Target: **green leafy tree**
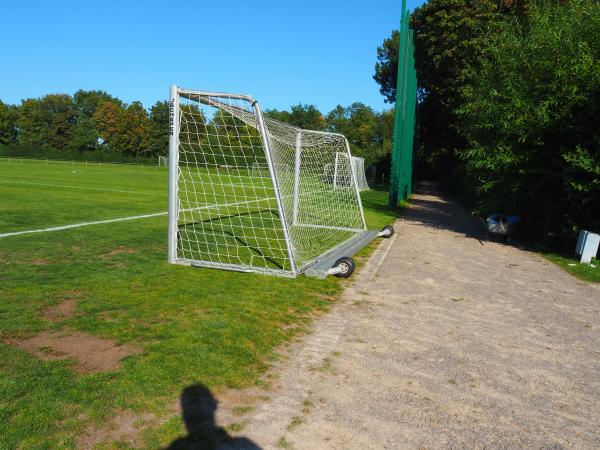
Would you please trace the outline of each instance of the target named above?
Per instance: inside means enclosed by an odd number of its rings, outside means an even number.
[[[169,135],[169,105],[167,101],[158,101],[151,107],[149,117],[148,144],[150,153],[157,155],[168,155]]]
[[[345,135],[351,145],[352,153],[366,158],[368,164],[374,163],[381,153],[382,136],[378,135],[381,130],[378,120],[378,115],[372,108],[358,102],[346,107],[339,105],[327,115],[327,122],[330,130],[340,133]]]
[[[17,116],[17,112],[15,107],[11,105],[8,105],[0,101],[0,144],[5,144],[15,143],[17,136],[17,128],[16,124]]]
[[[384,97],[386,102],[391,103],[395,103],[396,99],[396,90],[398,71],[398,57],[400,38],[400,34],[398,30],[393,30],[391,36],[385,39],[381,47],[377,47],[377,62],[375,68],[374,80],[380,85],[380,92]]]
[[[64,149],[70,145],[76,122],[76,113],[71,96],[64,94],[51,94],[39,99],[30,99],[24,100],[19,108],[17,123],[19,131],[19,142],[37,146]]]
[[[496,32],[504,16],[511,15],[526,16],[532,0],[430,0],[413,12],[410,24],[414,31],[415,59],[418,83],[419,141],[421,145],[418,154],[425,161],[430,173],[437,176],[450,175],[457,162],[455,155],[465,147],[466,141],[457,128],[456,110],[463,104],[463,90],[473,82],[474,69],[483,57],[488,36]],[[395,29],[377,50],[377,59],[374,78],[380,86],[380,90],[387,102],[394,103],[396,95],[399,35]]]
[[[281,111],[276,109],[272,109],[270,110],[266,110],[265,112],[265,116],[266,116],[284,123],[291,123],[290,120],[290,112],[288,111]]]
[[[520,213],[525,219],[524,226],[533,236],[545,238],[553,247],[564,242],[569,248],[578,228],[600,231],[600,130],[598,119],[600,113],[600,3],[593,0],[572,0],[564,5],[553,2],[543,2],[529,10],[529,17],[526,25],[514,20],[507,21],[489,41],[485,49],[486,58],[473,69],[476,76],[472,85],[464,91],[465,103],[459,110],[461,130],[468,139],[468,149],[461,155],[466,165],[466,177],[474,181],[483,211],[500,210]]]
[[[111,102],[121,107],[125,107],[122,101],[101,90],[94,90],[88,91],[82,90],[78,90],[73,97],[74,104],[76,109],[91,119],[93,117],[99,105],[104,102]]]
[[[299,105],[292,106],[291,111],[289,114],[289,123],[296,126],[304,129],[321,131],[326,129],[327,125],[324,117],[317,107],[312,105],[297,104]]]
[[[150,122],[147,111],[140,102],[134,100],[124,111],[125,113],[120,124],[120,130],[124,141],[121,147],[122,152],[138,155],[147,155],[149,152],[149,138]]]
[[[99,135],[92,118],[80,112],[77,112],[75,125],[69,146],[74,149],[82,151],[96,150],[99,143]]]
[[[316,106],[308,104],[306,105],[300,103],[291,107],[291,111],[281,111],[274,109],[265,111],[265,115],[276,120],[290,124],[303,129],[321,131],[325,130],[327,127],[326,119]]]
[[[78,90],[74,95],[73,100],[75,109],[77,113],[76,122],[71,143],[72,148],[84,151],[87,150],[94,150],[98,147],[99,139],[99,133],[94,124],[93,117],[99,105],[103,102],[111,102],[123,108],[122,101],[110,95],[104,91],[98,90],[84,91],[86,90]]]

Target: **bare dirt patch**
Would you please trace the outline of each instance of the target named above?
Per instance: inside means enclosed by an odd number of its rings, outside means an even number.
[[[75,316],[77,311],[76,310],[77,301],[83,296],[82,292],[78,290],[69,290],[63,292],[63,300],[58,305],[54,305],[47,308],[42,312],[42,317],[46,320],[53,322],[58,322]]]
[[[65,298],[62,302],[57,305],[54,305],[45,309],[42,313],[42,317],[46,320],[53,322],[58,322],[75,316],[76,312],[77,298]]]
[[[21,340],[10,340],[6,343],[22,349],[44,360],[71,359],[75,360],[72,367],[75,371],[85,374],[118,370],[122,359],[128,356],[138,354],[142,352],[141,348],[130,344],[118,345],[113,340],[101,338],[80,332],[68,332],[44,331],[32,337]]]
[[[30,264],[36,266],[49,265],[50,263],[51,262],[47,259],[43,258],[38,258],[40,259],[35,259],[31,261],[30,260]]]
[[[251,405],[255,403],[260,400],[260,396],[255,392],[251,389],[241,390],[235,390],[229,389],[224,391],[216,392],[215,396],[219,402],[231,407],[232,409],[241,405]]]
[[[141,446],[140,432],[151,425],[156,425],[157,421],[157,417],[151,413],[137,414],[130,410],[119,410],[107,424],[99,429],[91,424],[77,441],[77,448],[81,450],[93,449],[97,445],[103,443],[124,443],[132,447],[137,448]]]
[[[109,259],[114,256],[116,256],[122,254],[131,254],[136,252],[136,250],[131,248],[129,248],[122,246],[120,246],[106,253],[99,256],[100,259],[105,260]]]

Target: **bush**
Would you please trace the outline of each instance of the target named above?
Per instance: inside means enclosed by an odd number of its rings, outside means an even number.
[[[565,4],[547,1],[533,8],[527,24],[511,19],[489,38],[484,59],[477,71],[474,84],[463,92],[467,101],[460,110],[462,131],[469,141],[468,148],[460,154],[464,162],[465,175],[475,187],[479,200],[479,209],[483,212],[501,211],[520,214],[524,219],[524,228],[528,234],[559,247],[572,247],[578,228],[600,231],[600,6],[595,0],[573,0]]]

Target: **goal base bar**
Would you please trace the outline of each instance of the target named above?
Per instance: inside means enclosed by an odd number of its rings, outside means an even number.
[[[334,252],[321,259],[304,271],[304,274],[309,277],[315,277],[321,279],[325,279],[328,275],[332,274],[331,270],[334,266],[337,260],[343,257],[352,257],[371,242],[381,235],[380,232],[369,230],[362,233],[339,248]]]
[[[294,278],[296,275],[288,270],[278,269],[255,268],[241,265],[206,262],[181,258],[176,258],[170,263],[177,265],[194,267],[195,268],[206,268],[222,270],[245,273],[258,273],[268,275],[279,276],[283,277]]]
[[[346,242],[335,250],[335,251],[324,256],[313,263],[307,268],[296,273],[287,270],[267,269],[236,265],[211,262],[206,262],[181,258],[175,258],[172,263],[178,265],[189,266],[199,268],[207,268],[246,273],[256,273],[293,278],[301,274],[306,276],[320,279],[324,279],[328,276],[337,273],[334,266],[337,261],[343,257],[352,257],[378,237],[383,237],[385,232],[380,232],[371,230],[367,230]]]

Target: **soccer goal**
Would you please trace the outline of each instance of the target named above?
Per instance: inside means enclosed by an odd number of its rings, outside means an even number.
[[[338,187],[351,185],[352,183],[356,182],[359,191],[369,190],[369,186],[365,174],[365,169],[364,158],[352,156],[338,151],[335,156],[335,161],[325,165],[323,177],[324,181],[332,185],[332,190]]]
[[[168,167],[168,157],[166,156],[158,156],[158,167]]]
[[[360,198],[358,185],[346,138],[341,134],[304,130],[263,116],[258,103],[251,96],[187,90],[172,85],[170,99],[169,209],[168,259],[171,263],[293,277],[301,273],[323,278],[331,274],[346,277],[354,270],[353,255],[377,236],[390,237],[394,228],[388,227],[379,232],[367,230]],[[344,182],[333,187],[324,174],[328,164],[333,164],[339,180],[344,173]]]
[[[370,188],[367,181],[365,167],[365,162],[364,158],[360,157],[352,156],[352,163],[354,172],[356,175],[356,180],[358,187],[359,191],[369,190]]]

